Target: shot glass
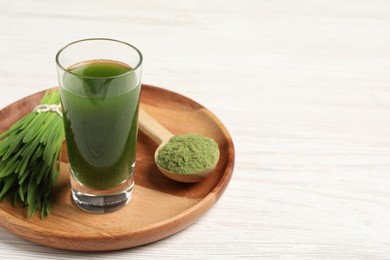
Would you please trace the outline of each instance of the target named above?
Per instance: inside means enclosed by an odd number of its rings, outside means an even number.
[[[139,99],[141,80],[142,54],[137,48],[127,43],[111,39],[97,38],[75,41],[59,50],[56,56],[57,72],[59,82],[70,174],[72,198],[76,205],[89,212],[102,213],[115,211],[128,203],[131,198],[134,185],[133,174],[135,166]]]

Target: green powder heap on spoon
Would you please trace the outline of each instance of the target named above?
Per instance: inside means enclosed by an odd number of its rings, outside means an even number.
[[[158,165],[171,172],[179,174],[185,174],[201,172],[215,165],[219,157],[219,151],[217,143],[212,139],[199,134],[188,134],[184,135],[179,135],[172,137],[166,145],[165,145],[158,151],[157,160]]]

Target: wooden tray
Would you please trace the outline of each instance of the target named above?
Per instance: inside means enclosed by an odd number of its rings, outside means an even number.
[[[66,156],[62,158],[60,176],[56,183],[51,214],[43,222],[37,214],[31,218],[27,218],[27,210],[12,205],[7,201],[0,203],[0,225],[9,231],[25,239],[50,247],[73,250],[88,251],[102,251],[129,248],[153,242],[171,235],[187,227],[193,223],[215,204],[227,186],[231,178],[234,165],[234,149],[231,137],[221,122],[203,106],[190,99],[176,93],[160,88],[143,84],[141,94],[141,102],[145,110],[149,113],[174,134],[191,133],[200,133],[215,139],[220,149],[220,159],[216,169],[208,179],[195,184],[186,184],[173,181],[162,175],[154,164],[153,157],[154,152],[157,147],[147,136],[139,132],[137,148],[137,158],[135,176],[135,187],[132,199],[128,205],[116,212],[105,214],[90,214],[79,209],[71,202],[69,175]],[[43,91],[16,102],[0,111],[0,132],[4,131],[39,104]]]

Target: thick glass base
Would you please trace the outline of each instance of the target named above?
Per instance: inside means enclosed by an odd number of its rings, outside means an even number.
[[[106,190],[94,190],[86,188],[74,179],[73,175],[71,173],[72,196],[74,203],[82,209],[89,212],[94,213],[107,213],[115,211],[121,208],[127,204],[131,198],[134,185],[134,182],[132,177],[127,180],[116,187],[112,189]]]

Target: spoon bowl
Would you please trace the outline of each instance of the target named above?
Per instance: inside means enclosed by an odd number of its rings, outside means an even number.
[[[212,173],[215,168],[217,164],[218,160],[215,161],[215,163],[206,168],[199,172],[191,173],[184,173],[186,174],[172,172],[160,166],[157,162],[157,158],[159,150],[165,145],[164,143],[164,145],[160,145],[156,150],[154,155],[154,159],[158,168],[162,174],[163,174],[167,177],[176,181],[187,183],[193,183],[201,181],[206,178]]]

